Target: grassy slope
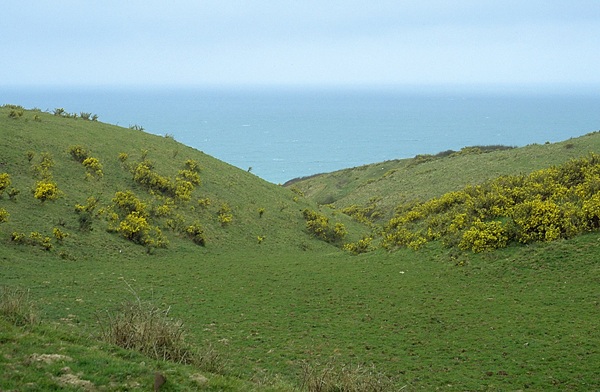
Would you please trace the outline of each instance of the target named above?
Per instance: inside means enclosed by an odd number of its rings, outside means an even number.
[[[151,199],[147,193],[131,180],[132,174],[122,167],[117,155],[123,151],[129,155],[128,162],[133,163],[141,160],[143,150],[147,150],[147,158],[151,160],[160,175],[173,178],[187,159],[195,159],[200,163],[202,184],[194,192],[191,202],[179,208],[178,213],[186,217],[187,225],[199,219],[207,233],[207,249],[215,251],[228,247],[255,247],[258,236],[266,237],[262,247],[286,247],[303,246],[312,242],[318,246],[303,230],[304,222],[299,210],[315,207],[301,199],[294,202],[295,194],[168,138],[96,122],[63,118],[37,112],[42,122],[31,121],[35,113],[28,112],[19,120],[8,119],[8,109],[0,109],[0,117],[3,141],[0,170],[11,175],[14,187],[22,191],[16,202],[5,204],[12,218],[3,228],[5,232],[20,231],[27,232],[35,230],[49,236],[60,218],[66,222],[66,228],[71,236],[65,245],[66,251],[95,255],[99,252],[116,252],[124,247],[137,254],[139,247],[104,232],[105,224],[99,221],[94,223],[97,228],[92,235],[78,233],[77,215],[73,211],[75,204],[84,204],[89,196],[96,196],[102,205],[108,205],[115,192],[130,189],[147,201]],[[36,181],[26,156],[28,150],[36,153],[32,162],[36,163],[42,152],[50,152],[55,162],[52,172],[54,179],[64,194],[58,201],[43,204],[35,202],[30,193]],[[104,167],[104,177],[99,180],[85,181],[85,168],[70,157],[68,150],[71,145],[81,145],[91,150],[91,155],[98,158]],[[234,221],[228,228],[222,228],[217,219],[217,211],[223,202],[231,207]],[[175,249],[187,248],[189,241],[180,241],[175,234],[165,232]],[[206,210],[196,206],[195,200],[209,197],[212,203]],[[262,207],[265,211],[261,218],[258,211]],[[204,249],[196,247],[196,251],[203,253]]]
[[[285,385],[297,384],[302,361],[325,361],[333,355],[348,363],[374,363],[378,369],[395,378],[402,390],[551,390],[592,390],[600,388],[595,373],[600,345],[597,321],[600,315],[597,286],[600,281],[598,234],[590,234],[567,241],[508,248],[489,254],[450,256],[433,243],[421,251],[378,252],[352,257],[305,235],[299,210],[311,204],[302,200],[294,202],[292,193],[172,141],[116,127],[41,114],[42,122],[12,120],[0,109],[0,132],[9,141],[0,152],[1,170],[12,174],[15,186],[23,190],[16,203],[1,197],[0,205],[11,213],[11,221],[0,225],[0,284],[30,288],[44,319],[58,323],[57,332],[36,332],[29,343],[27,333],[7,327],[1,348],[3,373],[13,376],[0,384],[0,389],[23,387],[13,380],[23,371],[30,383],[61,370],[25,370],[32,353],[53,353],[63,348],[74,361],[66,365],[98,385],[138,383],[147,391],[147,376],[157,367],[178,375],[171,379],[173,390],[189,387],[194,369],[142,361],[136,354],[110,354],[114,348],[84,349],[91,343],[74,338],[75,348],[55,345],[65,327],[87,335],[96,333],[95,314],[130,298],[129,283],[141,298],[172,308],[172,315],[185,321],[198,346],[210,341],[230,361],[230,373],[247,379],[278,375]],[[131,187],[130,175],[121,168],[115,156],[122,151],[134,156],[144,147],[162,174],[174,174],[184,160],[190,157],[201,161],[203,184],[194,196],[229,202],[234,208],[234,225],[222,229],[214,219],[217,205],[210,212],[186,211],[206,224],[210,243],[205,249],[170,234],[171,247],[146,256],[144,249],[105,232],[97,221],[91,233],[79,233],[72,206],[94,193],[106,202],[118,187]],[[56,161],[54,176],[66,197],[40,205],[28,192],[34,182],[25,155],[27,151],[51,151]],[[67,221],[66,230],[72,235],[52,252],[11,244],[7,237],[12,230],[38,230],[48,234],[62,216]],[[105,166],[105,178],[98,183],[83,182],[84,172],[65,152],[70,144],[86,144]],[[254,386],[235,379],[210,375],[208,387],[245,391]],[[112,364],[88,376],[95,357]],[[438,185],[416,180],[423,194],[437,192]],[[57,255],[59,248],[71,253],[75,260],[61,260]],[[256,235],[267,235],[265,243],[257,245]],[[267,208],[263,218],[258,218],[257,208]],[[472,181],[455,175],[457,183]],[[483,166],[471,156],[473,166]],[[463,163],[460,173],[469,172]]]
[[[424,201],[451,191],[460,190],[466,185],[479,183],[503,175],[526,173],[536,170],[563,163],[570,159],[580,157],[592,152],[600,153],[600,132],[590,134],[558,143],[540,145],[536,144],[525,147],[482,154],[472,154],[447,157],[415,165],[413,159],[394,160],[328,173],[289,184],[302,190],[308,198],[321,203],[332,203],[337,207],[341,208],[351,205],[366,205],[371,197],[378,196],[382,198],[379,204],[383,210],[391,211],[400,203],[415,201]]]

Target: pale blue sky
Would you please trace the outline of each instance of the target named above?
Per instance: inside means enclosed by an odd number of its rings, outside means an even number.
[[[100,85],[105,86],[120,85],[352,85],[511,84],[600,85],[600,0],[508,0],[498,1],[473,0],[387,1],[325,0],[265,1],[197,0],[127,0],[84,1],[78,0],[5,1],[0,8],[0,85]]]

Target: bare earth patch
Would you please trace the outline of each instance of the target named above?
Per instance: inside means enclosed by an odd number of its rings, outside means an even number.
[[[95,387],[93,383],[87,380],[82,379],[77,375],[71,373],[71,369],[68,366],[60,370],[64,373],[58,377],[54,377],[52,378],[62,386],[73,386],[78,387],[86,391],[94,391]]]
[[[65,355],[55,354],[40,354],[34,353],[28,358],[32,362],[42,362],[45,364],[51,364],[58,361],[72,361],[72,358],[69,357]]]

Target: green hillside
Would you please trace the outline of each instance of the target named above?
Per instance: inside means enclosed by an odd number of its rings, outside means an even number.
[[[599,309],[600,244],[597,230],[550,242],[515,243],[488,253],[458,252],[435,240],[416,250],[397,248],[391,252],[381,249],[357,255],[339,249],[374,230],[340,212],[345,205],[367,205],[375,195],[390,217],[397,204],[424,200],[505,174],[526,173],[598,151],[599,134],[592,134],[566,142],[477,154],[468,149],[461,154],[387,162],[324,175],[294,183],[292,189],[272,184],[168,138],[59,113],[55,114],[6,106],[0,108],[0,221],[0,347],[0,390],[150,390],[157,371],[168,380],[160,390],[264,391],[595,390],[600,388],[596,374],[600,356]],[[136,346],[142,353],[117,347],[109,333],[128,320],[139,331],[136,309],[149,309],[154,325],[164,325],[176,338],[171,346],[162,336],[152,338],[150,350]]]
[[[591,152],[600,152],[600,133],[593,132],[586,135],[557,143],[534,144],[519,148],[495,149],[486,150],[485,146],[466,148],[456,152],[445,152],[435,155],[420,155],[414,158],[388,161],[322,174],[308,178],[289,181],[285,186],[299,188],[307,197],[321,204],[332,204],[339,209],[353,205],[367,206],[372,198],[376,196],[378,206],[385,212],[384,216],[389,218],[395,207],[400,204],[425,201],[431,198],[462,189],[465,185],[475,185],[502,175],[526,174],[536,170],[564,163],[571,159],[582,157]]]

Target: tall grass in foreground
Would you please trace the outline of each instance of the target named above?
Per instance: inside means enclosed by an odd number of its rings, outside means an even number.
[[[162,309],[148,302],[142,302],[139,298],[135,301],[129,301],[122,304],[120,310],[114,313],[106,312],[106,317],[102,318],[98,313],[98,321],[101,331],[101,339],[109,343],[114,344],[126,349],[130,349],[138,351],[150,358],[178,363],[194,365],[203,370],[215,373],[224,373],[224,362],[221,356],[211,345],[201,351],[186,341],[186,331],[182,322],[171,318],[169,314],[170,309]]]
[[[301,378],[302,384],[302,389],[311,392],[361,392],[365,391],[376,392],[394,391],[394,385],[391,379],[383,374],[377,371],[374,366],[339,364],[336,359],[332,358],[325,364],[303,362]]]
[[[39,320],[38,316],[29,297],[29,290],[7,287],[5,286],[0,288],[0,315],[10,322],[18,326],[24,326],[37,324]]]

